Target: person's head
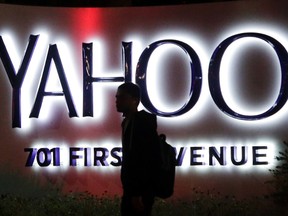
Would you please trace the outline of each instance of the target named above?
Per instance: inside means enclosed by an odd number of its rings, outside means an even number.
[[[119,86],[115,97],[116,97],[116,105],[117,111],[122,113],[125,115],[132,113],[137,112],[137,108],[140,102],[141,94],[139,86],[130,82],[128,82]]]

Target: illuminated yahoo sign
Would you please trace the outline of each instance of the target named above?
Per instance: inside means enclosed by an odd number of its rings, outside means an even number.
[[[243,120],[257,120],[266,118],[278,112],[285,104],[287,100],[288,94],[287,81],[288,83],[288,55],[284,46],[275,39],[265,34],[248,32],[234,35],[226,39],[219,44],[215,50],[210,60],[208,79],[210,92],[213,100],[220,110],[231,117]],[[201,93],[202,77],[201,61],[193,48],[185,42],[170,39],[168,40],[159,40],[149,45],[142,53],[137,64],[136,75],[136,83],[138,83],[142,91],[142,103],[146,109],[160,116],[169,117],[182,115],[192,109],[197,102]],[[248,115],[239,113],[230,108],[223,96],[220,83],[220,70],[222,58],[227,48],[234,42],[242,38],[255,38],[264,41],[273,48],[278,58],[281,70],[281,80],[280,89],[276,99],[267,111],[254,115]],[[174,45],[181,48],[186,54],[189,60],[191,80],[189,91],[189,95],[182,107],[175,111],[169,112],[161,111],[154,105],[150,99],[147,87],[147,66],[153,52],[157,48],[167,44]],[[68,109],[70,117],[79,117],[74,105],[70,89],[56,43],[49,46],[48,51],[35,101],[30,114],[30,118],[33,117],[38,118],[41,108],[43,100],[45,96],[64,96]],[[124,66],[124,76],[114,77],[93,77],[93,53],[93,43],[82,43],[83,84],[83,116],[89,116],[93,117],[93,83],[100,82],[127,82],[132,81],[132,42],[122,42],[122,59]],[[21,64],[17,72],[11,60],[2,37],[0,35],[0,57],[4,66],[13,90],[12,109],[12,127],[17,127],[21,128],[21,88],[33,54],[39,35],[30,35],[29,41]],[[54,61],[61,86],[63,91],[52,91],[48,92],[45,88],[47,84],[52,61]]]

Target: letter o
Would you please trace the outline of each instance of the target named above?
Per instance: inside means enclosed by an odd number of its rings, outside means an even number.
[[[230,37],[221,42],[214,52],[212,56],[210,61],[208,77],[210,93],[215,103],[221,111],[230,116],[237,119],[246,120],[257,120],[266,118],[273,115],[281,109],[285,104],[287,100],[288,96],[288,90],[287,86],[288,82],[288,55],[286,50],[284,46],[279,42],[273,38],[267,35],[259,33],[240,33],[242,34],[237,34]],[[281,85],[279,93],[277,98],[272,106],[266,111],[260,114],[254,115],[244,115],[236,112],[231,109],[227,104],[224,99],[221,91],[219,74],[221,61],[224,53],[229,45],[235,41],[239,39],[246,37],[251,37],[258,38],[266,42],[271,45],[276,53],[280,63],[281,71]]]
[[[37,162],[40,167],[46,167],[50,165],[51,163],[51,153],[49,149],[47,148],[40,148],[37,152]]]
[[[140,57],[137,65],[136,76],[136,83],[140,86],[141,90],[141,101],[144,106],[151,112],[161,116],[169,117],[182,115],[190,110],[197,102],[199,98],[201,90],[202,82],[202,73],[200,61],[198,56],[196,52],[187,44],[180,41],[174,40],[161,40],[153,43],[148,46],[142,53]],[[172,44],[178,46],[183,49],[188,56],[190,60],[190,64],[192,81],[190,87],[189,93],[189,97],[183,106],[179,109],[173,112],[164,112],[157,109],[152,103],[149,97],[147,89],[147,82],[146,78],[147,70],[147,66],[151,55],[156,48],[165,44]]]

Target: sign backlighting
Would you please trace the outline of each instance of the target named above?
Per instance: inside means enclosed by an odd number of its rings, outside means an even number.
[[[120,83],[131,81],[138,84],[142,91],[142,99],[139,108],[157,114],[158,132],[166,134],[167,140],[175,149],[177,162],[175,191],[188,196],[190,189],[196,186],[223,188],[224,182],[232,182],[239,193],[252,192],[246,188],[260,188],[259,183],[269,178],[269,170],[276,166],[275,157],[282,148],[281,143],[287,139],[288,97],[288,49],[287,12],[283,9],[288,3],[284,0],[273,1],[264,0],[260,1],[240,1],[160,7],[106,8],[65,8],[25,7],[13,5],[0,5],[0,9],[6,13],[0,13],[0,72],[1,134],[0,149],[5,153],[0,159],[0,163],[27,174],[57,182],[69,189],[89,190],[99,194],[101,190],[121,191],[119,175],[122,157],[121,138],[121,114],[115,111],[115,94]]]

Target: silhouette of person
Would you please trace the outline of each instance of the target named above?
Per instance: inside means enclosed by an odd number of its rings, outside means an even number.
[[[155,175],[155,164],[156,158],[155,151],[153,151],[153,143],[155,143],[155,137],[157,137],[157,122],[156,115],[147,112],[143,110],[138,112],[138,106],[140,102],[140,89],[137,84],[129,83],[124,83],[118,87],[116,95],[116,107],[118,112],[123,113],[124,119],[122,123],[122,156],[121,179],[123,190],[123,194],[121,202],[121,216],[150,216],[154,202],[153,183],[153,179]]]

